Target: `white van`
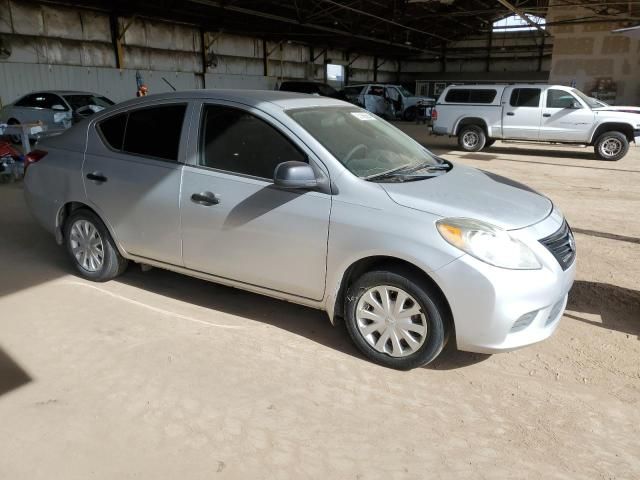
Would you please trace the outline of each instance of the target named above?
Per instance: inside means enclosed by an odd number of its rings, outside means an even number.
[[[497,140],[519,140],[593,145],[597,157],[603,160],[618,160],[624,157],[628,151],[630,142],[640,145],[640,107],[605,106],[575,88],[556,85],[516,85],[479,85],[449,86],[441,94],[432,113],[433,133],[437,135],[457,136],[460,147],[466,151],[478,151],[490,146]]]

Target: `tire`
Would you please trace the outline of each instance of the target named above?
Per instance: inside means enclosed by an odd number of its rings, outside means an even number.
[[[111,236],[103,223],[96,214],[87,209],[77,209],[65,221],[64,234],[65,249],[77,273],[83,278],[97,282],[106,282],[122,274],[128,266],[128,261],[120,255]],[[82,255],[82,251],[86,251],[87,239],[92,240],[94,244],[98,239],[101,244],[92,246],[95,256],[87,255]],[[101,256],[95,252],[102,252]]]
[[[484,146],[485,149],[490,147],[497,141],[494,139],[487,139]]]
[[[13,144],[17,145],[21,145],[22,143],[22,139],[21,135],[17,135],[13,134],[9,135],[9,139]],[[7,125],[20,125],[20,123],[17,119],[13,118],[12,118],[7,121]]]
[[[365,273],[349,287],[345,300],[345,323],[352,341],[365,356],[374,362],[387,367],[402,370],[408,370],[428,364],[439,355],[447,343],[450,320],[449,311],[439,292],[412,272],[378,270]],[[420,312],[410,317],[392,314],[386,316],[380,293],[388,292],[390,309],[392,312],[401,293],[408,295],[399,308],[405,307],[403,311],[410,314],[411,310]],[[399,329],[405,330],[414,342],[413,346],[408,343],[405,336]],[[378,307],[372,307],[376,300]],[[375,329],[375,325],[381,326],[379,330]],[[379,320],[374,321],[370,314]],[[368,332],[367,327],[374,331]],[[410,325],[408,329],[401,328]],[[376,315],[377,311],[383,315]]]
[[[487,140],[484,129],[476,125],[467,125],[462,127],[458,135],[458,144],[462,150],[470,152],[477,152],[483,149]]]
[[[598,159],[606,161],[617,161],[624,157],[628,153],[629,147],[629,142],[626,136],[622,133],[614,131],[608,131],[599,136],[594,145],[595,154]]]
[[[417,109],[414,107],[408,107],[410,108],[406,109],[403,115],[405,121],[414,122],[417,117]]]

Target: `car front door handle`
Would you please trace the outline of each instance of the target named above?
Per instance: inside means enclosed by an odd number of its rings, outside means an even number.
[[[509,116],[513,116],[516,114],[513,112],[507,112],[506,115]]]
[[[86,178],[92,181],[99,183],[103,183],[107,181],[107,177],[102,174],[98,172],[93,172],[86,175]]]
[[[545,113],[544,112],[543,117],[551,117],[551,114],[549,113]]]
[[[191,198],[192,202],[196,203],[200,205],[207,206],[217,205],[219,203],[219,199],[211,192],[204,192],[200,193],[196,193],[192,194]]]

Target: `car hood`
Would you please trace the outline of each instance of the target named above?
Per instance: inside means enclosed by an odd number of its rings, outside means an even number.
[[[539,222],[548,216],[554,207],[550,200],[524,185],[501,176],[462,165],[455,165],[450,171],[430,179],[397,183],[379,183],[394,202],[404,206],[444,217],[464,217],[482,220],[505,229],[517,229],[526,227]]]
[[[628,106],[609,106],[605,107],[594,108],[594,111],[599,112],[619,112],[636,114],[640,114],[640,107]]]

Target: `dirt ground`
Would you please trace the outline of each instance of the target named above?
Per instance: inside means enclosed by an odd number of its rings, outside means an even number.
[[[449,351],[429,367],[403,373],[366,362],[349,342],[343,326],[332,328],[324,313],[159,270],[144,273],[133,267],[117,281],[97,285],[77,278],[71,272],[61,248],[33,222],[24,205],[20,185],[0,185],[0,479],[211,479],[215,478],[440,479],[463,478],[640,479],[640,147],[618,163],[596,162],[591,149],[499,143],[482,153],[468,154],[456,151],[454,141],[426,136],[425,127],[405,124],[401,127],[446,158],[515,178],[548,195],[564,211],[576,233],[579,257],[578,276],[566,313],[556,334],[546,342],[515,352],[491,356]]]

